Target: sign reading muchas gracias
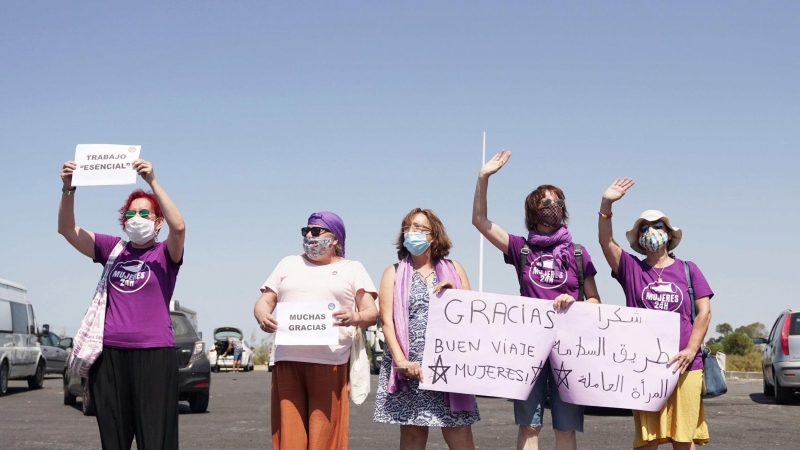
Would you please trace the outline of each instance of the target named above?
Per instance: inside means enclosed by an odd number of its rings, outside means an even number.
[[[542,370],[548,357],[562,400],[577,404],[658,411],[675,388],[678,376],[665,363],[679,351],[679,316],[673,313],[586,303],[574,303],[566,313],[556,313],[552,308],[553,301],[461,290],[447,290],[440,296],[431,298],[422,367],[425,381],[419,385],[421,389],[519,399],[526,399],[538,377],[548,375]]]
[[[86,144],[81,144],[76,147],[75,161],[77,166],[73,173],[72,186],[123,185],[135,184],[137,173],[132,166],[132,162],[140,157],[141,146],[136,145]]]
[[[308,301],[306,302],[279,302],[273,313],[278,323],[275,339],[275,345],[337,345],[339,341],[339,328],[334,325],[335,320],[332,315],[336,309],[336,303],[331,301]]]
[[[421,389],[458,393],[476,394],[526,400],[536,379],[544,374],[542,369],[550,353],[555,336],[557,315],[552,308],[552,301],[471,291],[448,289],[439,296],[431,296],[422,367],[425,382],[420,384]]]
[[[614,407],[650,411],[659,411],[677,385],[679,373],[672,374],[674,367],[667,367],[666,363],[679,352],[680,316],[676,313],[618,306],[575,302],[565,314],[560,314],[557,334],[550,359],[554,374],[560,374],[556,377],[560,397],[567,402],[585,405]]]

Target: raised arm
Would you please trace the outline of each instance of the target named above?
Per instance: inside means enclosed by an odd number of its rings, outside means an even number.
[[[511,151],[502,150],[483,166],[479,172],[473,203],[472,223],[482,235],[488,239],[490,243],[500,250],[506,255],[508,252],[508,244],[509,238],[508,233],[488,219],[487,194],[489,177],[501,169],[511,156]]]
[[[180,261],[183,255],[185,236],[185,224],[181,214],[171,199],[155,177],[152,164],[144,160],[138,159],[132,162],[132,166],[151,188],[157,200],[169,229],[169,233],[167,237],[167,246],[172,260],[176,263]]]
[[[622,249],[613,237],[612,218],[612,204],[623,197],[629,188],[635,184],[635,180],[628,178],[618,178],[604,193],[601,203],[598,221],[599,241],[605,257],[614,274],[618,271],[620,259],[622,255]]]
[[[95,236],[93,232],[83,229],[76,225],[74,214],[74,201],[76,192],[72,186],[72,175],[77,166],[74,161],[67,161],[62,167],[60,174],[64,189],[63,188],[58,213],[58,233],[62,235],[71,245],[81,253],[93,259],[95,256]]]

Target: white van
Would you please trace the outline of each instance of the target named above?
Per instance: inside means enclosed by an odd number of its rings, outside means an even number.
[[[0,396],[6,395],[8,387],[8,381],[14,379],[27,379],[29,388],[36,389],[42,388],[46,366],[37,340],[38,328],[32,307],[27,300],[27,292],[24,287],[12,282],[0,279]]]

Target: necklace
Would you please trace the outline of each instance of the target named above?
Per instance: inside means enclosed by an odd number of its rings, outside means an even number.
[[[662,270],[657,274],[657,284],[661,285],[663,283],[661,274],[662,275],[664,271],[668,266],[664,266],[660,269]],[[653,269],[655,270],[658,268],[654,266],[653,265]]]

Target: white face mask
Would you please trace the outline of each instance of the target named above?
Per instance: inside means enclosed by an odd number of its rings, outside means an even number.
[[[153,239],[156,235],[155,226],[155,222],[141,217],[138,214],[132,218],[127,220],[125,226],[125,231],[131,241],[139,245],[143,245]]]

